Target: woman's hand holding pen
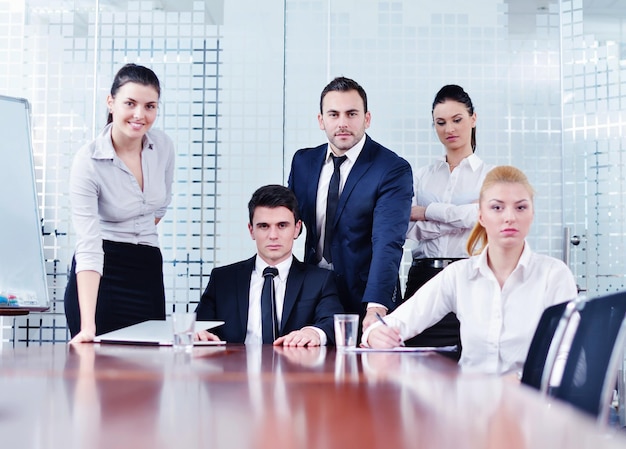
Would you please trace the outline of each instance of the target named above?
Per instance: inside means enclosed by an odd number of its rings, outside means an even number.
[[[367,341],[369,347],[377,349],[386,349],[401,346],[402,339],[399,332],[396,328],[385,326],[378,326],[370,331]]]
[[[367,342],[370,348],[386,349],[400,346],[404,346],[404,342],[397,328],[388,326],[384,319],[379,315],[377,315],[378,320],[383,324],[374,328],[370,331]]]

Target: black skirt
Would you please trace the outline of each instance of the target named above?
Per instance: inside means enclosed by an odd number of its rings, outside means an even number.
[[[100,281],[95,318],[97,335],[149,320],[165,320],[165,296],[163,278],[163,261],[160,249],[156,247],[109,241],[103,241],[104,259],[103,275]],[[64,305],[68,328],[72,337],[80,331],[80,313],[76,283],[75,260],[73,260],[64,299]]]

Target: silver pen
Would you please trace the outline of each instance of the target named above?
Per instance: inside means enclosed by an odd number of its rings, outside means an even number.
[[[389,327],[388,325],[381,315],[377,312],[375,312],[376,318],[385,326]],[[400,345],[401,346],[405,346],[405,344],[403,340],[401,340]]]

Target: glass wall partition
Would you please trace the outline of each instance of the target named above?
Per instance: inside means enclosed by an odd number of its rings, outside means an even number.
[[[67,341],[62,299],[75,239],[70,221],[67,181],[73,154],[103,127],[106,117],[105,101],[114,73],[127,61],[151,66],[162,80],[162,97],[157,124],[173,138],[177,149],[174,200],[159,230],[164,257],[168,311],[182,307],[194,309],[213,267],[252,256],[256,250],[247,230],[247,202],[254,189],[267,183],[286,183],[291,158],[296,149],[322,144],[326,137],[317,124],[320,91],[329,80],[341,74],[355,79],[367,90],[372,119],[369,135],[407,159],[417,169],[444,152],[432,127],[431,101],[442,84],[461,84],[472,97],[478,116],[477,153],[492,164],[513,164],[525,170],[537,191],[535,223],[529,241],[534,250],[557,257],[564,257],[563,227],[568,226],[583,242],[571,250],[572,265],[581,286],[591,292],[621,288],[623,268],[622,187],[623,154],[620,79],[624,51],[621,36],[594,36],[594,30],[620,29],[625,13],[613,6],[612,27],[603,27],[602,1],[493,0],[444,2],[328,0],[261,2],[250,0],[0,0],[0,56],[5,63],[0,70],[0,94],[27,98],[32,104],[33,141],[52,310],[11,319],[1,338],[18,345]],[[408,271],[409,244],[400,274]],[[296,255],[302,259],[303,236],[296,245]]]
[[[589,297],[625,289],[626,261],[625,197],[626,107],[626,38],[624,32],[626,21],[626,7],[623,2],[574,0],[561,3],[562,34],[563,126],[564,221],[570,232],[571,242],[565,242],[571,249],[571,263]]]

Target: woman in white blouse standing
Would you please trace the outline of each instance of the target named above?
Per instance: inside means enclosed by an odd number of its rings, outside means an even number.
[[[534,218],[533,190],[524,174],[512,166],[500,166],[491,170],[486,177],[480,192],[478,221],[467,242],[467,250],[473,257],[453,263],[429,281],[385,319],[388,327],[376,323],[366,330],[363,336],[364,345],[376,348],[388,348],[400,345],[402,341],[418,334],[450,312],[455,312],[461,324],[461,338],[463,349],[459,363],[465,368],[491,373],[504,373],[521,370],[536,327],[544,309],[552,305],[574,299],[577,294],[576,284],[570,269],[560,260],[532,252],[525,239]]]
[[[73,225],[76,235],[76,247],[64,300],[65,312],[73,343],[91,341],[97,335],[150,319],[165,319],[165,297],[163,279],[162,257],[158,242],[157,224],[164,215],[171,198],[175,154],[173,142],[165,133],[151,128],[156,118],[160,96],[160,82],[152,69],[128,63],[117,72],[107,99],[109,113],[107,125],[94,141],[82,147],[75,156],[70,177],[70,195]]]
[[[421,286],[452,262],[469,257],[465,247],[468,236],[477,219],[479,191],[486,174],[493,166],[485,164],[476,154],[476,115],[472,101],[463,88],[457,85],[447,85],[442,87],[436,95],[432,107],[433,125],[438,137],[445,149],[445,156],[438,158],[433,164],[416,170],[414,174],[414,195],[410,222],[406,237],[415,241],[412,265],[408,274],[405,298],[412,296]],[[450,313],[421,334],[406,343],[412,346],[460,346],[459,323],[455,315]]]

